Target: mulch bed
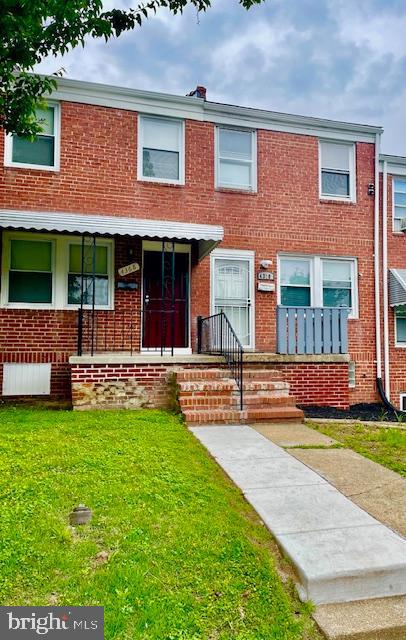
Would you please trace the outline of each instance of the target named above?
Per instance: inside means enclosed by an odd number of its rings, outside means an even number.
[[[383,404],[377,403],[370,404],[364,403],[351,405],[348,410],[325,406],[308,406],[298,405],[304,412],[307,418],[345,419],[350,419],[368,421],[396,421],[395,413],[385,408]]]

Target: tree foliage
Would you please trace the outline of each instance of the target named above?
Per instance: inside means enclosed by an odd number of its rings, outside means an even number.
[[[203,12],[210,8],[212,0],[149,0],[140,4],[134,9],[124,10],[120,9],[104,10],[102,0],[0,0],[0,124],[7,132],[32,137],[41,130],[41,125],[35,120],[35,108],[42,104],[43,96],[49,95],[57,86],[58,71],[53,77],[44,77],[33,72],[35,66],[49,55],[62,55],[78,45],[84,46],[86,37],[110,39],[141,25],[148,17],[165,8],[174,14],[182,13],[187,6],[193,6],[197,12]],[[260,4],[265,0],[237,0],[246,10],[256,4]]]

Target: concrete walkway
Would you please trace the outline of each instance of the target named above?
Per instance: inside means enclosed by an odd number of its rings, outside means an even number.
[[[293,562],[300,578],[298,589],[302,599],[309,599],[316,603],[333,603],[406,594],[406,540],[374,518],[335,488],[325,478],[266,437],[249,426],[224,426],[194,427],[190,430],[196,435],[239,488],[261,517],[287,555]],[[288,426],[291,444],[284,446],[293,446],[295,437]]]

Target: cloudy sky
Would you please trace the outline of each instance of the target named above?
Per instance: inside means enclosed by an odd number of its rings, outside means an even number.
[[[281,111],[384,126],[383,152],[406,156],[406,0],[269,0],[247,12],[239,6],[237,0],[212,0],[212,9],[198,17],[194,10],[187,10],[184,15],[175,17],[164,11],[147,22],[142,27],[111,42],[89,41],[85,49],[77,49],[60,59],[47,59],[37,69],[49,74],[62,65],[66,70],[66,77],[184,95],[198,84],[207,86],[209,100]],[[135,6],[139,1],[107,0],[105,6]]]

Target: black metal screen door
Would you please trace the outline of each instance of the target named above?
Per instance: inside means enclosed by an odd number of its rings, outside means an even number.
[[[173,243],[163,243],[163,251],[148,250],[144,251],[143,272],[143,336],[142,345],[144,349],[158,350],[178,348],[187,348],[189,344],[189,253],[183,253],[175,252]]]

